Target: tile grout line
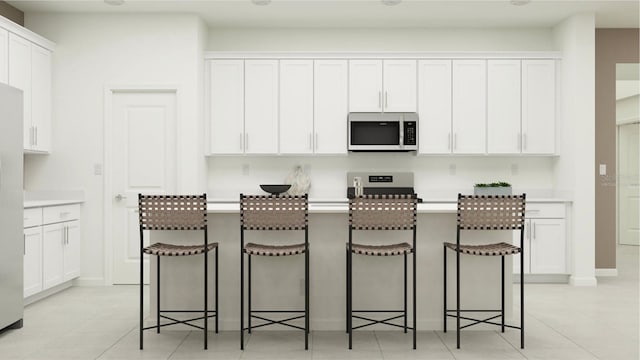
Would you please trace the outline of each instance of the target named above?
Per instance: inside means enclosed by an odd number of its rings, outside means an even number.
[[[453,359],[457,359],[457,358],[449,346],[448,347],[444,340],[438,332],[439,331],[434,330],[433,331],[438,338],[441,342],[443,346],[448,350],[451,355]]]
[[[126,332],[120,337],[110,346],[99,355],[96,358],[96,360],[101,358],[103,356],[111,349],[117,344],[121,341],[128,335],[138,327],[136,326],[135,326],[130,329],[130,330]]]
[[[381,344],[376,331],[373,331],[374,337],[376,340],[377,345],[378,343],[378,347],[380,354],[381,358],[384,360],[384,354],[382,350]]]
[[[185,341],[191,335],[192,331],[188,331],[186,336],[183,339],[176,347],[167,358],[167,359],[171,359],[171,358]]]

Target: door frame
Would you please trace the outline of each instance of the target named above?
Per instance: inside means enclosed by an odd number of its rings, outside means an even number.
[[[621,208],[620,199],[620,178],[619,174],[620,166],[620,138],[619,140],[620,128],[622,126],[629,125],[637,123],[640,123],[640,117],[634,117],[621,120],[616,123],[615,139],[616,149],[616,170],[617,174],[616,179],[616,193],[615,198],[616,224],[615,228],[616,238],[616,246],[621,245],[627,245],[625,244],[621,244],[620,239],[620,213]]]
[[[113,242],[111,229],[113,224],[112,215],[113,206],[112,203],[112,195],[110,191],[113,181],[111,172],[112,168],[112,143],[113,139],[111,131],[113,124],[113,96],[120,93],[171,93],[175,94],[176,124],[175,134],[176,138],[176,174],[181,174],[180,164],[181,146],[181,130],[179,124],[180,115],[181,111],[179,98],[181,91],[179,85],[169,84],[109,84],[104,87],[104,112],[103,131],[104,135],[103,142],[103,167],[102,171],[103,177],[103,221],[104,227],[103,231],[104,247],[104,285],[109,286],[113,285]],[[180,177],[176,176],[176,190],[181,188]]]

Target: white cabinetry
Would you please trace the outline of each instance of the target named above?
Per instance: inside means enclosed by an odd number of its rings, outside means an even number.
[[[315,60],[314,65],[314,135],[314,149],[317,154],[345,154],[347,150],[347,128],[348,100],[348,60]]]
[[[51,51],[47,50],[16,34],[9,33],[8,84],[23,90],[24,142],[24,151],[41,152],[50,152],[51,148],[51,58]]]
[[[524,240],[524,274],[540,275],[557,274],[567,274],[566,230],[565,207],[564,203],[527,203]],[[520,256],[515,256],[513,264],[514,273],[520,273]],[[520,246],[519,232],[514,232],[513,245]]]
[[[0,28],[0,83],[8,84],[8,74],[9,50],[9,33],[7,30]]]
[[[209,64],[209,113],[210,117],[209,140],[209,151],[213,154],[239,154],[244,152],[244,60],[211,60]]]
[[[520,153],[521,125],[521,103],[521,60],[488,60],[487,65],[487,152],[493,154],[513,154]]]
[[[313,146],[314,136],[313,132],[314,118],[314,73],[312,60],[280,60],[280,94],[279,98],[280,114],[279,134],[280,144],[280,153],[289,154],[308,154],[313,152]]]
[[[244,105],[245,117],[245,128],[244,145],[245,153],[252,154],[274,154],[278,152],[278,91],[279,86],[278,65],[278,60],[245,60],[245,101]]]
[[[486,144],[486,60],[453,60],[453,138],[453,153],[466,154],[478,154],[485,153]]]
[[[413,112],[417,111],[416,82],[416,60],[349,60],[349,111],[354,112]]]
[[[419,132],[419,152],[426,154],[445,154],[451,152],[452,93],[451,60],[419,60],[418,65],[418,94]]]
[[[25,209],[25,223],[24,238],[25,244],[24,267],[24,298],[30,296],[80,276],[80,205],[61,205],[48,207]]]
[[[535,60],[522,60],[522,152],[528,154],[553,154],[555,150],[555,129],[556,97],[555,60],[537,59]]]
[[[24,228],[24,297],[28,297],[43,290],[42,271],[42,226],[37,226],[33,227]]]

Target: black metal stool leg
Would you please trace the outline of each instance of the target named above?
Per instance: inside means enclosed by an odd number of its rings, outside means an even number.
[[[241,247],[241,281],[240,288],[241,292],[240,305],[240,313],[241,311],[240,320],[240,332],[241,350],[244,350],[244,251]],[[242,231],[241,234],[242,237]]]
[[[348,348],[352,350],[352,337],[353,333],[352,324],[352,270],[352,263],[353,257],[351,251],[348,251],[348,261],[349,263],[347,280],[348,278],[348,291],[347,295],[348,309],[348,319],[347,317],[349,339],[348,342]]]
[[[308,350],[308,340],[310,327],[309,314],[309,249],[307,248],[305,252],[305,350]]]
[[[413,349],[415,350],[417,346],[417,301],[416,284],[417,282],[416,277],[417,273],[416,254],[416,249],[414,245],[413,256],[413,294],[412,292],[413,298]],[[415,227],[414,232],[415,234]],[[415,245],[415,240],[414,243]]]
[[[347,335],[349,332],[349,305],[348,301],[349,283],[348,277],[349,269],[349,256],[348,249],[346,249],[345,254],[345,282],[346,286],[345,291],[345,311],[346,309],[345,318],[345,328]]]
[[[219,319],[218,313],[218,297],[219,299],[218,292],[219,287],[218,285],[219,281],[217,280],[219,279],[218,272],[219,267],[218,263],[219,263],[218,249],[216,246],[215,251],[215,333],[218,333],[218,322],[219,324],[218,317]]]
[[[160,272],[160,256],[157,256],[157,286],[157,295],[156,293],[157,299],[157,314],[156,312],[157,318],[157,328],[156,326],[157,333],[160,333],[160,308],[161,304],[160,297],[160,281],[161,277]]]
[[[446,246],[447,245],[443,246],[443,255],[444,253],[443,259],[444,269],[443,274],[444,272],[443,283],[443,291],[444,296],[443,301],[443,325],[444,333],[448,332],[447,331],[447,255],[446,250],[447,250]]]
[[[524,349],[524,294],[524,273],[523,269],[524,259],[523,255],[524,251],[523,249],[521,252],[521,261],[520,284],[520,292],[521,290],[520,298],[521,302],[520,306],[521,312],[521,321],[520,325],[521,329],[521,348]]]
[[[142,350],[143,348],[143,298],[144,298],[143,294],[144,278],[143,274],[144,266],[144,254],[142,250],[140,252],[140,287],[139,292],[140,292],[139,296],[140,300],[139,309],[139,349]],[[141,232],[141,243],[142,241],[142,229]]]
[[[460,347],[460,251],[456,248],[456,319],[457,337],[456,341],[458,350]]]
[[[404,303],[404,333],[407,333],[407,255],[408,254],[404,253]]]
[[[501,257],[501,332],[504,333],[505,331],[505,257],[503,254]]]
[[[248,276],[247,274],[248,282],[248,306],[248,333],[251,334],[252,326],[251,327],[252,313],[252,308],[251,295],[252,291],[251,289],[252,281],[251,276],[252,278],[251,255],[249,254],[247,255],[248,263]]]
[[[205,250],[203,254],[204,258],[204,310],[203,314],[204,320],[203,332],[204,348],[206,351],[208,348],[208,251],[206,245],[206,241],[205,242]],[[204,238],[206,239],[206,234]]]

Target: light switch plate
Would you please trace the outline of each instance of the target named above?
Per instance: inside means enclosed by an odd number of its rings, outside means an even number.
[[[606,164],[600,164],[599,167],[599,175],[604,176],[606,175]]]

